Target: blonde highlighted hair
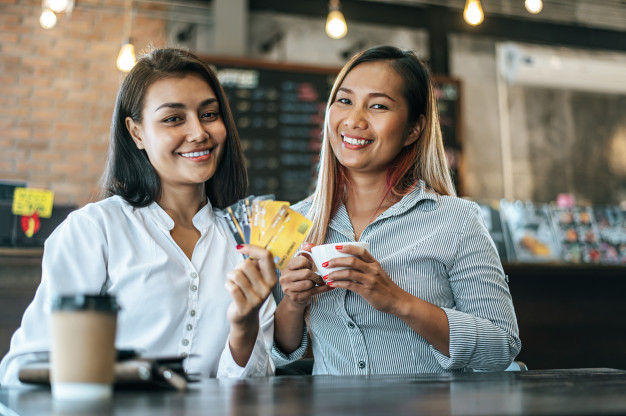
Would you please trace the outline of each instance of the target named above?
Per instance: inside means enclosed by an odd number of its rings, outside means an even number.
[[[401,50],[392,46],[377,46],[361,52],[353,57],[342,69],[336,79],[327,103],[319,172],[315,191],[312,196],[312,205],[308,214],[314,223],[307,239],[310,243],[321,244],[325,242],[327,231],[331,218],[343,201],[344,195],[351,184],[345,168],[340,165],[331,148],[328,137],[328,113],[336,98],[337,92],[347,74],[358,65],[367,62],[385,61],[404,78],[404,96],[408,104],[408,121],[407,128],[417,122],[422,114],[425,118],[425,125],[418,138],[414,143],[403,148],[387,169],[388,192],[396,196],[402,196],[408,194],[420,179],[433,191],[441,195],[456,195],[446,159],[431,75],[429,70],[413,52]]]

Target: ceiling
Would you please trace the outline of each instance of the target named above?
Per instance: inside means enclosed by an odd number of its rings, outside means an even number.
[[[537,15],[530,14],[524,7],[524,0],[480,0],[487,20],[490,15],[494,15],[561,23],[615,30],[626,31],[626,0],[543,0],[543,10]],[[466,0],[358,0],[363,2],[378,3],[385,3],[409,6],[444,6],[451,9],[463,10]]]

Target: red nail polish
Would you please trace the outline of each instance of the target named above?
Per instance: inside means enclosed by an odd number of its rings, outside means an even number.
[[[244,247],[242,244],[238,244],[236,247],[237,251],[238,250]]]
[[[337,245],[336,244],[335,249],[339,250],[343,249],[343,245]]]
[[[333,282],[326,282],[328,286],[334,289],[333,284]]]
[[[326,276],[323,276],[323,280],[324,280],[328,279],[328,275],[324,275]]]
[[[326,262],[322,263],[322,267],[327,267],[329,263],[327,260]]]

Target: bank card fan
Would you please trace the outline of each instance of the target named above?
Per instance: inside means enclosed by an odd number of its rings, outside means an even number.
[[[277,268],[282,269],[304,241],[312,225],[311,221],[304,216],[291,209],[289,203],[285,201],[275,201],[273,195],[266,195],[262,196],[250,196],[235,203],[224,210],[224,214],[230,230],[238,244],[251,244],[264,248],[272,254],[274,262]]]

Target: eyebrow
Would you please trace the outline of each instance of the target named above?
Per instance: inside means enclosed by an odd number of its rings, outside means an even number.
[[[166,108],[183,109],[187,107],[183,104],[181,103],[171,102],[167,102],[169,103],[164,103],[158,106],[155,110],[155,112],[162,108]],[[204,107],[215,102],[218,102],[217,98],[209,98],[200,103],[200,107]]]
[[[386,98],[394,102],[396,101],[390,96],[384,93],[380,92],[372,92],[374,93],[369,93],[368,96],[373,97],[381,97]],[[344,87],[339,87],[338,92],[343,91],[341,92],[350,93],[354,93],[353,91],[349,89]]]

